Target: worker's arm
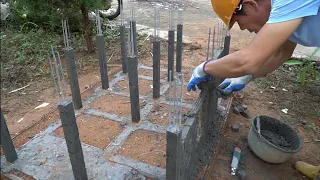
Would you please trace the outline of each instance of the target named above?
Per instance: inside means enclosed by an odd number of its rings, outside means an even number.
[[[293,42],[289,40],[287,40],[279,49],[279,50],[274,53],[262,66],[259,70],[252,74],[256,77],[259,77],[264,76],[278,68],[280,66],[291,57],[296,46],[296,43]]]
[[[247,75],[235,78],[226,78],[219,86],[219,87],[223,92],[226,95],[230,94],[235,91],[238,91],[244,88],[247,84],[253,80],[254,76],[256,77],[260,77],[265,75],[271,72],[277,68],[293,55],[292,54],[296,46],[296,43],[294,43],[289,40],[287,40],[263,65],[257,72],[252,75]],[[221,96],[219,93],[217,95]]]
[[[255,75],[259,75],[264,74],[258,71],[263,68],[265,64],[274,53],[283,45],[300,24],[302,20],[302,18],[292,20],[279,23],[265,24],[255,37],[247,48],[238,51],[223,57],[217,60],[206,62],[202,67],[205,73],[209,74],[216,77],[222,77],[227,78],[238,77],[243,76],[249,74]],[[273,68],[269,68],[262,70],[267,72],[278,67],[283,63],[278,62],[276,63],[271,63]]]

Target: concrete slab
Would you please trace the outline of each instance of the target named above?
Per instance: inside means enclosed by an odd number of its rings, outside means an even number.
[[[8,164],[2,155],[1,160],[1,168],[3,172],[8,172],[14,168],[32,176],[37,179],[57,179],[72,180],[74,179],[68,154],[66,144],[64,139],[45,134],[42,138],[37,138],[22,147],[18,152],[19,159],[14,164]],[[112,164],[105,159],[103,151],[97,148],[84,144],[82,144],[86,167],[89,179],[112,179],[116,180],[121,179],[127,179],[133,176],[134,174],[131,168],[127,166],[118,164]]]

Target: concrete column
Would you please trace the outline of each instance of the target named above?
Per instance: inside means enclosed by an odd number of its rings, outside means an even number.
[[[153,98],[159,98],[160,96],[160,42],[159,40],[155,40],[153,43]]]
[[[176,72],[181,72],[182,64],[182,38],[183,30],[183,26],[182,24],[178,24],[177,27],[177,37],[176,54]]]
[[[181,180],[181,173],[180,173],[182,166],[181,168],[182,148],[182,139],[181,141],[182,135],[182,130],[178,131],[180,132],[175,132],[168,130],[166,134],[167,143],[166,148],[166,180]]]
[[[138,75],[137,66],[138,62],[137,61],[137,57],[127,57],[127,64],[129,81],[130,95],[131,107],[131,111],[132,121],[138,123],[140,120],[140,113],[139,98],[139,94]]]
[[[173,30],[169,30],[168,33],[168,82],[170,79],[170,71],[172,72],[171,74],[171,78],[173,81],[174,69],[174,41],[175,31]]]
[[[66,142],[71,163],[74,176],[75,180],[86,180],[88,179],[85,165],[83,153],[79,135],[75,114],[73,107],[73,103],[70,101],[64,100],[59,103],[58,106],[59,111],[64,133],[64,135]]]
[[[17,161],[18,157],[14,146],[8,129],[6,122],[3,115],[1,107],[0,106],[1,120],[1,145],[5,155],[5,157],[7,161],[13,163],[16,159]]]
[[[138,60],[138,49],[137,38],[136,25],[136,21],[130,21],[130,26],[131,30],[130,33],[132,33],[133,41],[134,49],[134,53]]]
[[[224,54],[223,52],[224,56],[225,56],[229,54],[230,46],[231,37],[232,36],[228,35],[226,37],[225,35],[224,48]]]
[[[109,87],[108,75],[107,66],[106,53],[105,49],[105,45],[104,36],[102,34],[98,34],[96,38],[96,42],[97,46],[99,59],[100,73],[101,77],[102,89],[108,89]]]
[[[121,48],[122,64],[122,69],[123,73],[127,73],[127,56],[126,52],[127,54],[126,44],[127,40],[126,39],[126,29],[125,25],[121,25],[120,28],[120,32]]]
[[[76,68],[74,52],[73,48],[66,48],[65,47],[64,52],[66,59],[67,70],[69,81],[70,86],[72,94],[73,104],[74,102],[74,108],[78,110],[79,109],[83,107],[81,97],[79,85],[78,80],[77,72]]]

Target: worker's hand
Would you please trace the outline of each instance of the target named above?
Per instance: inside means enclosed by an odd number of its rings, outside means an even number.
[[[218,87],[221,90],[219,91],[218,92],[218,97],[221,97],[230,95],[232,92],[241,90],[242,89],[251,81],[254,79],[253,75],[248,75],[244,76],[236,78],[228,78],[223,81]]]
[[[207,60],[196,67],[192,72],[192,76],[189,81],[187,85],[187,89],[189,93],[191,90],[196,91],[196,87],[198,87],[200,83],[207,81],[211,78],[211,75],[210,75],[205,72],[204,71],[204,67],[207,62]]]

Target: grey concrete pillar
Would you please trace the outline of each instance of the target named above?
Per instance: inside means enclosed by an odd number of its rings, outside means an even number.
[[[183,30],[183,26],[182,24],[178,24],[177,27],[177,37],[176,54],[176,72],[181,72],[182,64],[182,38]]]
[[[225,35],[224,48],[224,55],[228,55],[229,54],[230,46],[231,37],[232,36],[228,35],[226,37]]]
[[[182,139],[181,141],[182,135],[182,130],[178,131],[180,132],[175,132],[168,130],[166,134],[167,143],[166,148],[166,180],[181,180],[181,176],[180,172],[182,167],[181,168],[182,148]]]
[[[100,71],[102,87],[102,89],[108,89],[109,87],[108,73],[107,68],[107,63],[106,56],[105,45],[104,36],[102,34],[98,34],[96,37],[96,41],[98,52],[99,61]]]
[[[132,121],[138,123],[140,120],[140,115],[139,96],[139,92],[138,77],[137,64],[138,64],[136,55],[133,57],[127,57],[127,64],[129,81],[130,95],[131,107],[131,111]]]
[[[126,52],[127,54],[126,44],[127,40],[126,39],[126,29],[125,25],[121,25],[120,28],[120,32],[121,48],[122,64],[122,69],[123,73],[127,73],[127,56]]]
[[[73,107],[73,103],[70,101],[64,100],[59,103],[58,106],[59,111],[64,133],[65,138],[71,163],[74,176],[75,180],[86,180],[88,179],[85,165],[83,153],[80,139],[77,125],[76,120],[75,113]]]
[[[65,47],[64,52],[66,59],[67,70],[69,81],[70,86],[72,94],[73,104],[74,102],[74,108],[78,110],[79,109],[83,107],[81,97],[79,85],[78,80],[77,72],[76,68],[74,52],[73,48],[66,48]]]
[[[155,40],[153,43],[153,98],[159,98],[160,96],[160,42],[159,40]]]
[[[168,33],[168,82],[170,79],[170,70],[171,72],[171,78],[173,81],[174,73],[174,41],[175,31],[173,30],[169,30]]]
[[[16,159],[17,161],[18,157],[14,146],[8,129],[6,122],[3,115],[1,107],[0,106],[1,120],[1,145],[5,155],[5,157],[7,161],[13,163]]]
[[[130,29],[131,27],[130,33],[132,33],[133,40],[134,50],[135,55],[137,58],[138,60],[138,49],[137,38],[136,25],[136,21],[130,21]]]

